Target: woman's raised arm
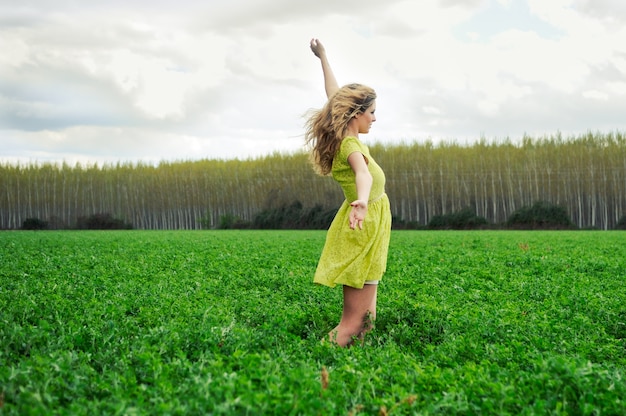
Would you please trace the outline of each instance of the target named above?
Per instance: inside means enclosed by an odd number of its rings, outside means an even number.
[[[323,45],[319,40],[315,38],[311,40],[310,45],[311,49],[316,56],[320,59],[322,67],[324,78],[325,89],[328,99],[340,88],[338,84],[328,60],[325,49]]]

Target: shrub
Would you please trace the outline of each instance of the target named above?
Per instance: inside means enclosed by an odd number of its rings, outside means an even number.
[[[252,227],[260,229],[285,229],[302,228],[300,219],[302,214],[302,205],[300,201],[295,201],[289,205],[283,205],[277,208],[270,209],[272,208],[265,209],[256,215],[253,221]]]
[[[230,214],[227,214],[220,216],[219,223],[216,228],[219,229],[242,229],[249,228],[250,224],[242,220],[238,217],[234,215]]]
[[[327,229],[330,225],[336,214],[337,208],[325,209],[321,205],[317,204],[301,215],[300,222],[303,228],[312,229]]]
[[[615,227],[615,229],[620,230],[626,230],[626,215],[625,215],[620,218]]]
[[[427,228],[427,226],[423,225],[416,221],[407,221],[399,217],[392,215],[392,229],[401,230],[422,230]]]
[[[211,229],[212,224],[211,217],[209,212],[207,212],[206,216],[199,218],[199,222],[202,229]]]
[[[76,229],[101,230],[124,229],[131,229],[133,228],[132,224],[126,223],[121,219],[114,218],[110,213],[98,213],[87,217],[80,217],[77,222]]]
[[[566,212],[565,208],[548,202],[540,201],[529,207],[523,207],[513,212],[507,221],[507,227],[515,229],[571,229],[576,228]]]
[[[48,222],[40,219],[38,218],[28,218],[23,221],[22,225],[22,229],[25,230],[44,230],[48,228]]]
[[[477,216],[474,209],[467,207],[453,213],[433,216],[428,224],[428,229],[452,229],[463,230],[484,228],[489,222],[483,217]]]
[[[324,209],[319,203],[306,211],[300,201],[295,201],[288,205],[285,204],[276,208],[268,208],[258,213],[252,221],[251,228],[260,229],[324,229],[328,228],[336,213],[337,209]]]

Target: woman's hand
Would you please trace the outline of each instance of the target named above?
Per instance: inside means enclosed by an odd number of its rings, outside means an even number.
[[[325,49],[323,45],[319,39],[312,38],[310,42],[310,47],[312,51],[318,58],[322,58],[325,54],[326,53]]]
[[[352,208],[350,212],[349,217],[350,228],[354,230],[358,226],[359,229],[363,229],[363,223],[365,218],[367,214],[368,206],[366,201],[362,200],[355,200],[350,204]]]

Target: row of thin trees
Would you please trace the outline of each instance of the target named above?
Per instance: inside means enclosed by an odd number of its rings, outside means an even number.
[[[90,166],[61,164],[0,164],[0,229],[18,229],[26,218],[38,218],[48,221],[52,228],[71,227],[79,218],[99,213],[109,213],[141,229],[200,229],[202,224],[217,225],[221,217],[227,215],[250,221],[260,210],[275,208],[298,201],[305,206],[338,207],[344,197],[332,179],[314,175],[304,152],[291,155],[279,154],[248,160],[211,160],[163,162],[158,165],[123,163]],[[425,225],[433,216],[450,213],[469,207],[493,223],[502,223],[516,210],[539,201],[545,201],[564,207],[579,228],[611,229],[626,212],[626,137],[620,132],[563,138],[559,135],[535,139],[527,137],[519,143],[482,141],[466,146],[453,143],[418,143],[387,146],[377,144],[370,147],[372,155],[386,172],[388,193],[396,219]]]

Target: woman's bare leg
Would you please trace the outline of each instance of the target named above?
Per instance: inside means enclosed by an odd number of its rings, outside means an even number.
[[[365,334],[373,328],[373,323],[376,317],[377,285],[364,285],[363,289],[358,289],[347,286],[343,286],[343,293],[344,301],[342,317],[340,322],[329,334],[330,340],[342,347],[350,345],[354,339],[362,339]]]

